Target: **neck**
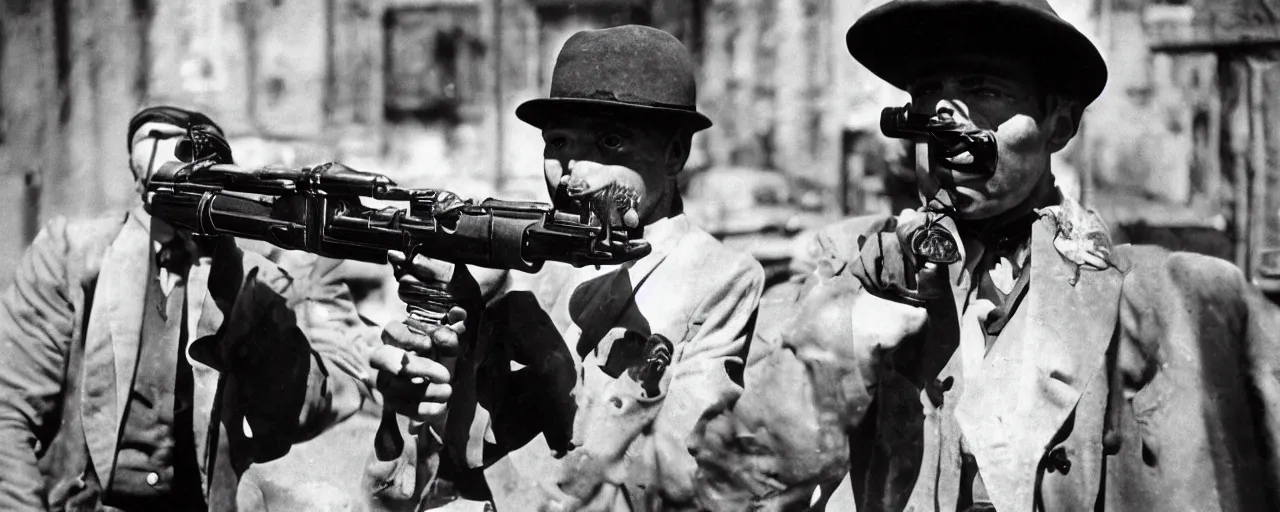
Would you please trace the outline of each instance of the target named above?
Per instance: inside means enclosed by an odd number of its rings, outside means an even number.
[[[643,220],[641,224],[646,226],[657,222],[663,219],[673,217],[683,213],[683,201],[673,179],[669,185],[668,192],[657,203],[652,211]]]

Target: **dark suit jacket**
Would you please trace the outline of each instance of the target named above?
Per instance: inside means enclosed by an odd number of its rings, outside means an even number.
[[[734,408],[703,423],[694,444],[699,450],[703,498],[719,498],[714,510],[743,510],[752,504],[770,510],[850,510],[877,510],[956,511],[961,434],[976,458],[992,501],[1000,511],[1149,510],[1277,510],[1280,487],[1280,315],[1229,261],[1143,246],[1119,246],[1114,253],[1118,269],[1085,272],[1074,287],[1068,282],[1074,268],[1054,250],[1052,225],[1041,219],[1033,229],[1029,292],[982,361],[981,373],[967,380],[958,344],[959,316],[951,298],[930,304],[926,330],[877,362],[878,377],[864,379],[857,355],[863,354],[848,313],[867,292],[851,273],[866,236],[885,229],[885,219],[862,218],[839,224],[818,237],[821,256],[835,275],[816,273],[772,292],[762,303],[761,328],[746,375],[746,392]]]
[[[0,476],[0,510],[94,510],[102,499],[85,482],[92,475],[105,487],[112,475],[122,418],[137,361],[142,311],[152,252],[149,219],[139,208],[128,212],[73,223],[59,217],[46,225],[18,263],[15,280],[0,300]],[[195,434],[202,481],[211,510],[234,510],[236,482],[249,464],[274,459],[287,453],[291,444],[312,437],[357,411],[370,392],[360,377],[364,366],[357,346],[370,331],[347,328],[355,313],[348,296],[337,297],[317,272],[296,279],[258,255],[231,246],[214,264],[203,263],[193,266],[187,284],[191,332],[188,353],[195,379]]]

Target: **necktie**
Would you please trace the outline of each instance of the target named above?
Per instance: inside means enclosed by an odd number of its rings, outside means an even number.
[[[176,237],[162,244],[160,249],[156,255],[156,259],[158,266],[178,275],[182,275],[190,264],[191,258],[191,252],[181,238]]]

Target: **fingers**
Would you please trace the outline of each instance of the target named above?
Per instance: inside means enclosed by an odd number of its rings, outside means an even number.
[[[597,193],[614,184],[626,184],[625,168],[618,166],[604,165],[596,162],[586,161],[569,161],[569,173],[561,178],[561,183],[565,185],[570,197],[579,197]]]
[[[947,296],[951,292],[951,288],[941,267],[935,263],[925,262],[916,274],[917,280],[917,293],[920,299],[934,299]]]
[[[418,281],[426,283],[437,282],[448,282],[454,271],[454,264],[444,261],[432,259],[421,255],[415,255],[411,263],[402,251],[388,251],[388,261],[392,266],[396,276],[402,279],[406,276],[414,278]]]
[[[401,379],[386,377],[382,373],[379,377],[379,389],[382,394],[384,406],[398,414],[416,422],[431,422],[441,417],[446,411],[452,391],[451,384],[411,384]]]
[[[385,345],[416,353],[423,354],[433,353],[440,356],[456,355],[459,343],[459,333],[466,330],[463,321],[459,321],[448,326],[439,326],[414,322],[414,329],[404,323],[389,323],[384,329],[382,338]],[[455,318],[461,316],[465,321],[465,313],[459,313],[454,310],[461,309],[456,307],[448,313]]]
[[[424,384],[428,382],[440,384],[449,382],[451,378],[450,372],[441,363],[398,348],[384,345],[376,348],[370,353],[369,362],[371,367],[384,373],[390,378],[401,380],[414,385]]]
[[[637,173],[625,167],[613,165],[606,165],[589,161],[569,161],[569,174],[561,176],[560,181],[570,197],[580,198],[608,192],[611,197],[604,197],[605,202],[613,211],[608,212],[610,225],[623,225],[629,228],[639,227],[640,221],[638,209],[640,199],[644,186]]]

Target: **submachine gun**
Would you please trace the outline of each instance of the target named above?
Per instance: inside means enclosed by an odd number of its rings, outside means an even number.
[[[199,235],[226,235],[268,242],[283,249],[304,251],[326,257],[386,264],[388,250],[402,251],[411,261],[416,254],[453,263],[536,273],[546,261],[564,262],[577,266],[618,264],[648,255],[652,248],[633,231],[615,228],[589,208],[581,212],[559,211],[549,204],[488,199],[477,203],[444,190],[402,188],[384,175],[357,171],[336,163],[299,168],[269,167],[249,170],[230,165],[214,165],[207,158],[166,164],[151,177],[147,185],[149,214]],[[421,333],[421,323],[442,325],[450,308],[457,303],[445,287],[402,282],[399,289],[410,316],[405,325]],[[385,461],[398,457],[403,446],[394,412],[385,408],[374,445],[378,458]],[[374,208],[361,204],[361,199],[407,202],[408,208]],[[441,360],[453,375],[453,359]]]

